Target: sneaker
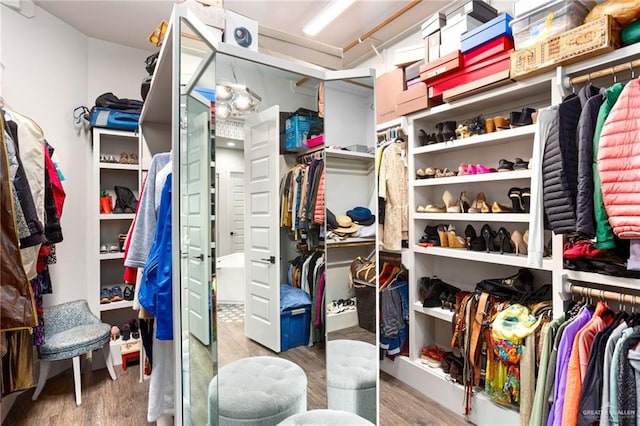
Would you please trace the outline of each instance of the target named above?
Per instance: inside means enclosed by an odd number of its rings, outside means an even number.
[[[127,285],[125,287],[123,295],[124,295],[124,300],[129,301],[133,301],[134,299],[134,290],[133,286]]]
[[[111,288],[111,302],[115,302],[124,300],[123,299],[123,295],[122,290],[120,286],[115,286]]]
[[[100,303],[102,304],[106,304],[111,302],[112,294],[112,292],[110,288],[102,288],[100,294]]]
[[[597,256],[601,254],[601,250],[597,249],[591,241],[587,240],[580,240],[573,243],[565,243],[563,253],[564,257],[568,259],[576,259],[585,257],[588,258],[592,258]]]

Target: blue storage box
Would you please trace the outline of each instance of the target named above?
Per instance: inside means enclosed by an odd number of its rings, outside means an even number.
[[[310,129],[316,122],[318,118],[306,117],[307,116],[294,115],[286,120],[285,127],[285,150],[289,151],[302,149],[306,148],[306,140]]]
[[[281,351],[285,351],[292,348],[299,346],[307,345],[309,341],[310,331],[311,305],[308,306],[284,311],[281,312]]]
[[[461,40],[461,50],[463,54],[503,35],[512,36],[512,31],[509,24],[512,19],[510,15],[504,13],[476,28],[462,35]]]
[[[139,122],[140,114],[113,109],[100,107],[94,107],[91,112],[90,121],[90,127],[96,127],[132,131],[137,131]]]

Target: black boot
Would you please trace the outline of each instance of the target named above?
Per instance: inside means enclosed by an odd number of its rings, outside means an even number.
[[[116,200],[116,206],[113,213],[135,213],[136,207],[138,202],[133,193],[129,188],[119,186],[115,186]]]
[[[443,123],[437,123],[435,126],[436,130],[435,135],[436,142],[444,142],[445,140],[443,137],[442,133],[443,127]]]
[[[456,135],[455,131],[457,125],[455,121],[445,121],[443,124],[442,132],[442,136],[445,142],[446,141],[450,141],[456,139]]]

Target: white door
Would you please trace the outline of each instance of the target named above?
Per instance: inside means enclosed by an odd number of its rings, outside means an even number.
[[[245,122],[245,177],[246,187],[245,220],[245,328],[246,336],[276,352],[280,352],[281,344],[280,338],[279,277],[280,266],[279,213],[279,108],[275,106],[265,111],[251,115]]]
[[[209,175],[210,159],[209,155],[210,131],[210,109],[209,102],[191,94],[188,99],[188,111],[186,159],[187,177],[187,208],[188,264],[187,268],[188,288],[189,331],[197,338],[205,345],[210,344],[211,328],[211,284],[209,238],[211,234],[210,183]]]
[[[244,173],[240,172],[230,172],[230,191],[231,221],[230,241],[231,253],[240,253],[244,252],[244,234],[245,196],[245,182]]]

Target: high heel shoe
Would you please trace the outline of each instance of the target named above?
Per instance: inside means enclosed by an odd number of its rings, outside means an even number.
[[[513,245],[516,255],[522,254],[525,255],[527,254],[527,244],[524,240],[524,236],[519,232],[521,231],[515,230],[511,235],[511,241]],[[526,234],[527,238],[528,241],[528,234]]]
[[[521,188],[514,187],[509,189],[508,195],[512,203],[512,208],[514,213],[524,213],[524,208],[522,202],[521,192]]]
[[[446,225],[437,225],[437,231],[439,238],[441,247],[447,247],[449,246],[448,242],[448,238],[447,231],[448,229]]]
[[[436,129],[435,136],[436,142],[444,142],[445,140],[442,133],[443,127],[443,123],[436,123],[435,128]]]
[[[453,225],[449,225],[447,234],[448,238],[448,244],[450,248],[466,248],[467,246],[465,240],[461,237],[455,234],[455,228]]]
[[[486,200],[485,196],[483,192],[479,192],[481,193],[478,193],[473,202],[470,206],[468,210],[469,213],[482,213],[483,211],[483,206],[486,206]],[[487,212],[491,212],[488,206],[487,207]]]
[[[499,240],[499,244],[500,254],[504,254],[505,252],[509,253],[513,253],[514,250],[511,241],[511,236],[509,232],[503,227],[501,227],[497,234]]]
[[[523,209],[525,213],[530,213],[530,205],[531,193],[530,188],[522,188],[521,190],[521,194]]]
[[[512,208],[498,203],[499,202],[494,202],[491,207],[491,212],[494,213],[510,213],[513,211]]]
[[[454,121],[445,121],[443,124],[442,132],[442,136],[445,142],[446,141],[450,141],[456,139],[456,135],[455,131],[457,127],[457,123]]]
[[[460,204],[460,200],[455,200],[452,195],[448,190],[445,190],[445,191],[443,195],[443,199],[446,209],[447,213],[461,213],[462,209]]]
[[[467,249],[471,249],[471,245],[472,241],[476,240],[477,236],[476,232],[474,228],[470,223],[469,225],[467,225],[464,232],[467,245]]]
[[[495,251],[495,247],[494,240],[496,234],[495,233],[488,224],[486,224],[482,227],[481,232],[482,237],[484,240],[486,248],[486,252]]]
[[[466,191],[462,191],[459,198],[459,201],[462,213],[468,213],[470,208],[471,201]]]

